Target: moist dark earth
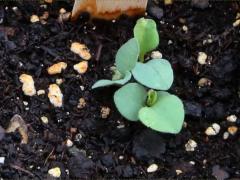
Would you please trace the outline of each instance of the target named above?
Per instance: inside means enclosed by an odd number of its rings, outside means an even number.
[[[160,36],[160,43],[157,49],[171,62],[175,75],[174,84],[169,91],[180,97],[184,102],[186,114],[184,127],[180,133],[176,135],[158,133],[145,127],[139,123],[126,121],[118,112],[114,106],[112,96],[117,87],[91,90],[91,86],[99,79],[111,77],[110,67],[114,65],[114,58],[119,47],[133,36],[133,28],[137,18],[129,18],[124,16],[114,22],[92,20],[86,15],[81,16],[78,21],[74,23],[69,21],[63,22],[58,22],[59,9],[64,8],[70,12],[72,7],[72,2],[64,1],[58,1],[45,7],[36,1],[1,2],[0,12],[0,126],[5,129],[9,126],[10,120],[15,114],[21,115],[28,127],[28,134],[29,140],[27,144],[21,144],[21,135],[17,132],[1,134],[0,145],[0,157],[5,157],[5,162],[0,165],[0,179],[42,179],[51,178],[47,171],[52,168],[59,167],[61,171],[61,179],[106,179],[135,178],[150,179],[154,178],[175,179],[215,179],[240,178],[240,140],[239,131],[224,141],[223,134],[231,126],[240,126],[240,119],[233,123],[226,121],[226,117],[230,115],[240,116],[240,102],[239,98],[240,78],[240,40],[239,27],[232,27],[239,9],[239,2],[221,2],[215,3],[206,1],[198,2],[175,2],[171,5],[167,6],[157,0],[149,3],[147,17],[156,20]],[[37,90],[44,89],[47,94],[48,85],[55,82],[57,78],[61,78],[65,81],[60,85],[64,98],[64,107],[55,109],[46,95],[28,97],[23,94],[19,77],[23,72],[33,76]],[[71,67],[82,59],[69,50],[73,41],[82,42],[89,48],[92,55],[87,73],[80,75]],[[62,73],[58,75],[48,75],[47,67],[62,60],[68,64],[68,68]],[[50,15],[46,24],[36,23],[31,23],[29,17],[33,14],[42,15],[44,11],[48,11]],[[204,131],[213,123],[218,123],[221,127],[220,133],[215,136],[207,136]],[[205,52],[208,56],[208,64],[200,65],[197,60],[198,52]],[[186,152],[185,145],[190,138],[197,142],[197,146],[194,151]],[[199,79],[205,77],[213,82],[209,85],[199,88],[198,83]],[[109,107],[111,111],[107,119],[101,118],[101,107]],[[147,172],[147,168],[154,163],[158,165],[158,171],[151,173]],[[77,108],[79,98],[84,98],[87,104],[83,109]],[[49,124],[44,124],[41,120],[41,116],[48,116]],[[74,143],[72,147],[65,146],[68,138]],[[184,24],[188,27],[188,32],[183,31]],[[210,38],[212,42],[202,43]],[[29,105],[23,105],[25,100]]]

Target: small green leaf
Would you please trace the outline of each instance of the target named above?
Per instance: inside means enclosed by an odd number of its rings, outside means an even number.
[[[137,121],[138,119],[138,113],[141,108],[145,106],[144,105],[146,100],[147,93],[144,87],[139,84],[135,83],[130,83],[122,87],[117,91],[115,92],[114,97],[114,101],[117,108],[120,113],[127,119],[133,121]]]
[[[140,61],[143,62],[144,62],[144,55],[148,52],[152,51],[153,50],[158,46],[159,42],[159,37],[155,21],[151,19],[146,19],[142,18],[138,20],[134,28],[134,36],[138,41],[140,48]]]
[[[148,127],[155,130],[160,132],[171,133],[175,134],[180,132],[181,129],[183,124],[184,118],[184,109],[182,101],[176,96],[168,93],[167,92],[159,91],[158,94],[158,100],[153,106],[149,107],[143,107],[139,112],[139,118],[142,123]]]
[[[153,89],[162,90],[168,90],[171,86],[173,82],[173,71],[171,67],[171,65],[167,60],[161,59],[153,59],[144,64],[142,63],[137,63],[135,67],[132,71],[134,78],[140,83],[145,86]]]
[[[92,87],[92,89],[98,88],[101,87],[109,86],[114,85],[120,85],[118,86],[126,84],[131,78],[131,73],[129,72],[127,72],[124,78],[119,80],[107,80],[105,79],[97,81]]]
[[[152,106],[157,102],[158,98],[158,94],[154,89],[153,91],[152,89],[148,91],[147,96],[147,103],[146,101],[147,106],[151,107]]]
[[[119,71],[123,74],[124,74],[128,71],[130,71],[134,68],[137,61],[138,61],[139,51],[139,45],[136,39],[134,38],[132,38],[123,45],[121,47],[118,51],[116,57],[116,66],[118,70]]]

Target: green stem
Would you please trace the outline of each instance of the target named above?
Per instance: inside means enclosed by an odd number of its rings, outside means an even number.
[[[139,58],[141,63],[145,62],[144,61],[144,54],[140,54],[140,57]]]

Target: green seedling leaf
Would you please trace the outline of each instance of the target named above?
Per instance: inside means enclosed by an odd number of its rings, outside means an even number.
[[[139,51],[139,45],[136,39],[134,38],[132,38],[123,45],[121,47],[118,51],[116,57],[116,65],[117,69],[120,73],[124,74],[128,71],[130,71],[134,68],[137,61],[138,61]]]
[[[153,89],[162,90],[168,90],[171,86],[173,82],[173,71],[171,67],[171,65],[167,60],[163,59],[154,59],[144,64],[142,63],[137,63],[135,67],[132,71],[134,78],[140,83],[145,86]]]
[[[158,96],[158,95],[156,91],[151,89],[151,90],[148,91],[147,96],[147,103],[146,101],[147,106],[151,107],[152,106],[157,102]]]
[[[144,105],[146,100],[147,93],[145,89],[142,85],[135,83],[130,83],[120,88],[119,90],[115,92],[114,97],[114,101],[117,108],[120,113],[127,119],[133,121],[137,121],[138,119],[138,113],[141,108],[145,106]]]
[[[120,86],[126,84],[131,78],[131,73],[129,72],[127,72],[124,78],[119,80],[107,80],[105,79],[97,81],[92,87],[92,89],[98,88],[100,87],[104,87],[113,85],[117,85]]]
[[[153,50],[158,46],[159,42],[159,37],[155,21],[151,19],[148,19],[142,18],[138,20],[134,28],[134,36],[138,41],[140,48],[140,61],[143,62],[144,62],[144,55],[148,52],[152,51]]]
[[[184,118],[184,109],[182,101],[176,96],[168,93],[167,92],[159,91],[158,94],[158,100],[153,106],[149,107],[144,107],[140,109],[139,114],[139,118],[142,123],[148,127],[155,130],[160,132],[171,133],[175,134],[180,132],[181,129],[183,124]]]

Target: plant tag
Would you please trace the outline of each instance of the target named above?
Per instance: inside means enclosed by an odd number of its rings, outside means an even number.
[[[146,8],[148,0],[75,0],[74,5],[72,12],[72,20],[76,20],[79,15],[84,12],[86,12],[90,13],[91,17],[96,18],[98,18],[108,20],[114,19],[119,17],[120,15],[125,14],[129,16],[140,15],[145,13]]]

